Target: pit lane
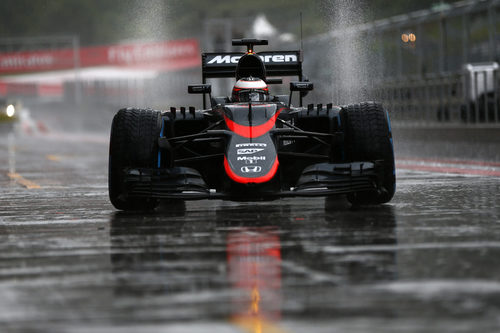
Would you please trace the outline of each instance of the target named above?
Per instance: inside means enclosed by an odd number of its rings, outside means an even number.
[[[159,332],[415,332],[488,332],[500,329],[500,224],[499,129],[411,130],[395,126],[398,170],[398,190],[390,205],[352,209],[346,201],[317,198],[288,199],[259,203],[236,203],[224,201],[196,201],[172,207],[163,207],[151,214],[115,212],[107,199],[107,132],[62,132],[25,134],[3,126],[0,133],[0,295],[0,327],[2,332]]]

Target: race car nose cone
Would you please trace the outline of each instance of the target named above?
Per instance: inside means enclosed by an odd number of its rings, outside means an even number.
[[[269,135],[265,135],[256,140],[249,140],[243,137],[235,135],[231,139],[229,143],[229,148],[225,156],[224,165],[227,174],[234,182],[246,184],[252,183],[256,184],[266,182],[272,179],[275,175],[279,164],[276,149]]]

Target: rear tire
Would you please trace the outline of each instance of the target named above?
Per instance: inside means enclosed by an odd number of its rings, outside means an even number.
[[[371,191],[359,192],[348,195],[348,200],[353,204],[378,204],[385,203],[391,200],[395,192],[395,186],[396,182],[395,175],[394,153],[392,139],[392,135],[388,115],[381,104],[373,102],[366,102],[345,106],[341,111],[341,116],[345,131],[345,138],[344,147],[347,159],[350,162],[383,160],[382,165],[383,169],[381,173],[382,177],[378,184],[378,191]]]
[[[129,197],[124,187],[124,170],[127,168],[152,168],[157,167],[158,155],[158,139],[160,135],[161,127],[161,114],[159,111],[127,108],[129,109],[121,109],[115,116],[112,123],[110,142],[108,183],[110,200],[114,207],[120,210],[154,210],[158,205],[158,200],[153,198],[133,197]]]

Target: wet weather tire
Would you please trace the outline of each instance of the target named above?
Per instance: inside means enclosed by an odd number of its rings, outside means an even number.
[[[158,205],[158,199],[139,197],[129,197],[126,192],[124,185],[124,170],[128,168],[152,168],[157,166],[158,150],[158,140],[161,129],[161,112],[147,109],[121,109],[115,116],[112,123],[110,142],[108,183],[110,200],[114,207],[121,210],[154,210]]]
[[[344,147],[347,158],[349,162],[363,161],[371,161],[382,160],[381,165],[382,169],[377,191],[358,192],[353,194],[348,195],[348,200],[353,204],[378,204],[385,203],[391,200],[395,192],[395,171],[394,154],[391,129],[388,116],[382,105],[374,102],[367,102],[365,103],[356,104],[345,106],[341,111],[341,115],[345,130],[345,140]]]

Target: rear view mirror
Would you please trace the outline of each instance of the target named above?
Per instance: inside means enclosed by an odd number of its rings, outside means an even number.
[[[296,91],[305,92],[313,90],[314,87],[312,82],[290,82],[290,91]]]
[[[290,82],[290,88],[289,105],[291,105],[292,97],[292,92],[295,91],[299,91],[300,93],[300,106],[302,106],[302,98],[306,96],[309,91],[313,90],[314,87],[312,82],[306,81],[302,81],[300,82]]]
[[[282,84],[283,82],[281,78],[268,78],[264,81],[268,84]]]
[[[194,85],[188,85],[188,93],[191,94],[204,94],[206,93],[211,94],[211,85],[209,84],[196,84]]]

